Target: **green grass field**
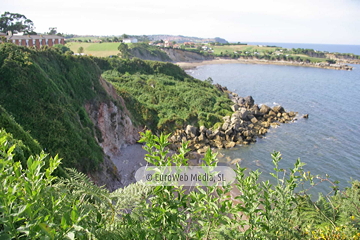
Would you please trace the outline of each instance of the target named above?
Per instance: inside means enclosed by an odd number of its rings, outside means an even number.
[[[249,51],[247,52],[252,52],[255,50],[261,54],[266,51],[270,51],[274,52],[276,48],[272,47],[259,47],[255,45],[231,45],[227,46],[214,46],[212,47],[214,51],[215,54],[220,54],[221,52],[225,53],[226,51],[230,53],[241,51],[244,52]]]
[[[79,48],[83,46],[84,52],[84,53],[93,56],[102,57],[106,57],[112,55],[116,55],[119,53],[118,49],[117,49],[120,43],[114,43],[110,42],[102,43],[87,43],[75,42],[71,42],[66,44],[66,46],[70,48],[73,52],[77,53]]]

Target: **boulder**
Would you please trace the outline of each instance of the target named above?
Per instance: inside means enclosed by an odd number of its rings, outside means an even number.
[[[250,120],[253,124],[256,124],[258,121],[254,115]]]
[[[289,113],[282,113],[282,116],[284,120],[289,121],[291,120],[291,117],[287,114]]]
[[[281,113],[285,112],[284,108],[280,105],[275,106],[273,107],[273,111],[276,113]]]
[[[198,149],[197,152],[201,154],[206,153],[209,148],[209,146],[205,146],[203,147]]]
[[[228,142],[225,144],[225,148],[231,148],[235,146],[237,144],[234,142]]]
[[[243,132],[242,135],[246,137],[252,136],[251,131],[247,130]]]
[[[230,128],[226,130],[225,133],[226,136],[230,136],[233,132],[234,131]]]
[[[251,113],[245,108],[240,108],[237,112],[240,119],[244,120],[248,120],[248,115]]]
[[[231,106],[231,108],[233,112],[237,111],[240,107],[238,104],[235,104]]]
[[[275,117],[276,115],[276,113],[272,110],[270,110],[268,114],[270,116]]]
[[[231,123],[230,121],[225,121],[227,122],[224,122],[221,128],[223,131],[229,130],[228,129]]]
[[[233,102],[241,106],[244,105],[245,105],[245,99],[241,97],[235,97],[234,99],[233,97]]]
[[[268,114],[271,109],[271,108],[266,105],[263,104],[260,109],[260,112],[264,114]]]
[[[292,111],[291,111],[288,113],[291,118],[295,117],[296,115],[296,113]]]
[[[265,128],[269,128],[270,127],[270,123],[265,121],[260,124]]]
[[[252,96],[248,96],[246,97],[245,98],[245,106],[249,107],[250,109],[254,104],[254,98],[253,100]]]
[[[216,147],[219,148],[223,148],[224,146],[223,147],[223,142],[221,141],[215,140],[214,142]]]
[[[202,133],[206,134],[207,130],[208,129],[204,126],[200,126],[199,132]]]
[[[190,138],[194,138],[199,135],[198,127],[197,129],[196,127],[189,125],[188,124],[185,130],[185,132]]]
[[[260,112],[260,110],[258,106],[259,105],[254,104],[256,105],[254,105],[248,110],[252,113],[251,114],[258,118],[262,118],[264,114]]]
[[[303,118],[307,119],[309,116],[309,114],[305,114],[304,116],[303,114]]]
[[[262,135],[266,134],[268,130],[266,128],[262,128],[259,130],[259,134]]]
[[[224,122],[229,121],[230,121],[230,116],[226,116],[222,118],[224,121]]]
[[[206,136],[202,131],[198,137],[198,141],[201,142],[208,143],[208,140]]]

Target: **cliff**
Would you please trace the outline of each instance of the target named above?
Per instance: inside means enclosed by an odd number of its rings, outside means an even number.
[[[360,56],[352,54],[348,54],[332,53],[328,53],[327,55],[326,53],[326,58],[334,60],[339,63],[345,63],[356,64],[360,64]]]
[[[137,44],[133,44],[129,50],[130,55],[133,57],[139,58],[143,60],[148,60],[166,62],[189,62],[209,60],[214,59],[214,56],[206,56],[198,53],[185,50],[169,48],[165,48],[161,49],[157,47],[148,45],[141,43]]]
[[[173,62],[190,62],[199,61],[210,60],[214,59],[214,56],[205,56],[195,52],[192,52],[179,49],[163,49],[165,52]]]
[[[148,44],[142,43],[138,43],[134,44],[131,44],[131,48],[129,50],[130,55],[144,60],[149,60],[167,62],[171,62],[171,59],[161,50],[157,47],[153,46],[149,46]]]
[[[62,168],[76,168],[92,177],[94,181],[100,185],[106,185],[110,190],[121,186],[119,171],[112,162],[112,158],[121,153],[121,148],[129,144],[133,144],[139,138],[138,127],[134,126],[123,100],[110,85],[101,78],[101,71],[98,66],[90,57],[77,57],[62,54],[55,49],[49,49],[35,50],[10,44],[0,44],[0,93],[1,117],[0,126],[30,147],[29,154],[37,153],[42,149],[54,157],[57,153],[62,159]],[[60,171],[60,175],[65,173]]]
[[[125,177],[119,174],[122,169],[118,169],[114,163],[114,160],[118,158],[121,154],[123,149],[129,145],[136,143],[140,138],[139,133],[142,129],[140,126],[135,126],[131,120],[129,111],[127,109],[123,98],[117,94],[113,86],[102,78],[100,78],[100,83],[113,100],[106,102],[101,102],[97,104],[91,103],[86,103],[85,108],[93,124],[98,131],[95,137],[98,143],[101,147],[105,155],[104,160],[100,165],[100,170],[89,174],[89,175],[97,185],[106,185],[109,189],[114,190],[120,187],[124,187],[126,183],[131,180],[123,178]]]

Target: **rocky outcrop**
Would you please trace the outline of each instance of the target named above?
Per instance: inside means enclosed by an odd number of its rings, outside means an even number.
[[[121,152],[121,149],[138,141],[140,137],[139,132],[142,128],[134,126],[130,118],[130,114],[126,108],[124,101],[116,92],[112,85],[101,78],[100,81],[102,85],[109,95],[112,97],[113,101],[92,103],[89,103],[85,105],[86,110],[96,129],[96,140],[102,148],[105,154],[104,162],[101,164],[100,169],[97,173],[92,173],[90,176],[95,183],[99,185],[106,185],[106,187],[112,190],[122,186],[119,171],[122,169],[117,169],[112,160],[118,156]]]
[[[263,105],[259,106],[254,103],[254,99],[250,96],[243,98],[234,93],[228,91],[226,87],[223,87],[217,84],[216,86],[222,91],[228,93],[229,97],[234,103],[232,107],[234,113],[230,116],[224,116],[222,125],[215,129],[208,129],[203,126],[199,128],[188,125],[185,129],[177,130],[169,139],[172,144],[172,148],[176,149],[180,146],[182,141],[190,141],[189,146],[191,150],[196,150],[200,153],[205,152],[209,147],[222,148],[230,148],[236,145],[246,145],[255,142],[257,138],[265,135],[271,126],[275,127],[283,123],[294,121],[297,114],[296,112],[286,112],[282,106],[275,106],[271,109],[269,106]]]
[[[210,60],[214,59],[214,56],[205,56],[195,52],[185,51],[186,50],[176,49],[166,48],[162,50],[165,51],[165,52],[173,62],[188,62],[201,61]]]
[[[338,63],[343,63],[356,64],[360,64],[360,59],[358,55],[353,54],[349,54],[333,53],[327,53],[326,56],[326,58],[334,60]]]
[[[257,64],[263,64],[284,65],[295,66],[310,67],[340,70],[345,70],[349,71],[353,70],[353,66],[346,65],[346,63],[356,63],[356,60],[352,60],[352,62],[343,60],[337,60],[336,64],[332,64],[327,62],[316,62],[302,61],[280,60],[273,60],[259,59],[255,57],[241,57],[234,60],[235,59],[226,58],[222,58],[220,59],[231,60],[235,63]]]
[[[147,49],[141,48],[133,48],[129,50],[131,51],[130,52],[133,57],[135,57],[139,58],[143,60],[161,61],[164,62],[170,62],[173,60],[169,58],[167,54],[162,51],[163,50],[158,49],[158,51],[148,51]]]

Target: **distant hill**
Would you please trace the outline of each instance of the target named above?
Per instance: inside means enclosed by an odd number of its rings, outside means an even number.
[[[178,43],[190,42],[203,43],[215,42],[224,43],[229,43],[225,39],[217,37],[213,38],[207,38],[191,37],[179,35],[178,36],[172,35],[147,35],[148,39],[152,41],[165,40],[171,41],[175,41]]]

